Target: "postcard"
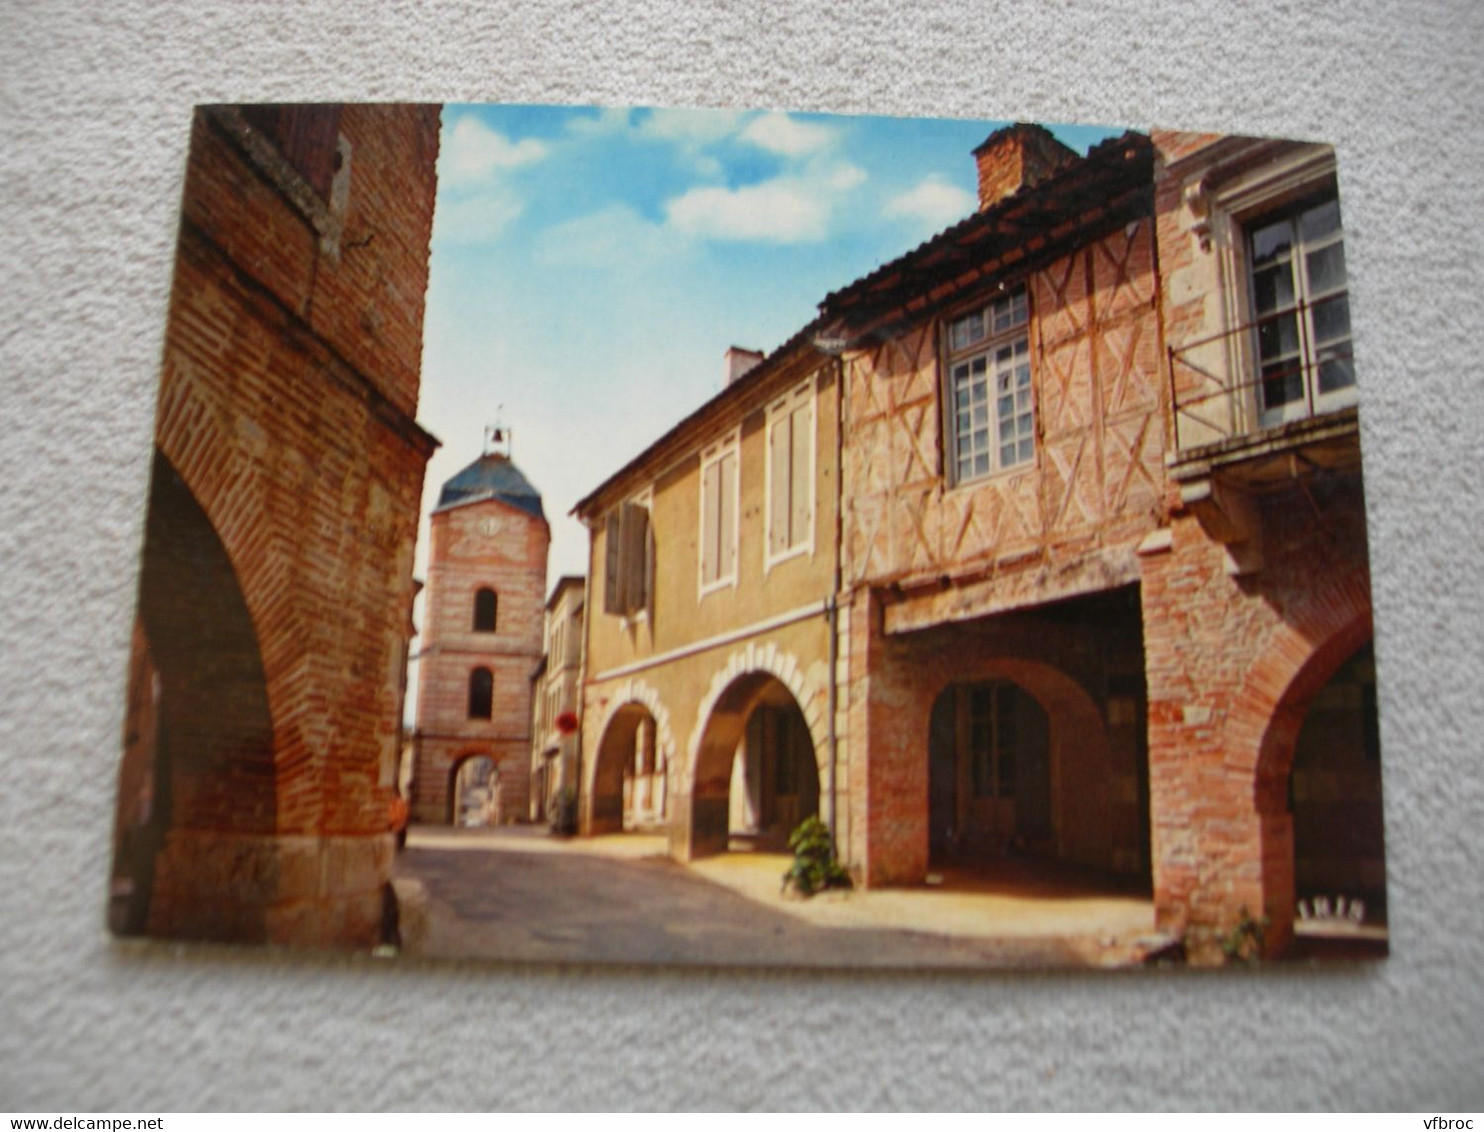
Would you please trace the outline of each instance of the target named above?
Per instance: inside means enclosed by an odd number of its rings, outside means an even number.
[[[129,670],[107,923],[115,935],[498,961],[921,969],[1174,966],[1385,956],[1388,946],[1377,695],[1353,342],[1335,151],[1321,143],[1160,130],[666,108],[293,104],[198,107],[192,118]]]

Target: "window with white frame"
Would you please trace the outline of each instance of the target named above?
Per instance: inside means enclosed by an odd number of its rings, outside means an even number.
[[[705,450],[701,458],[700,544],[700,589],[702,594],[735,582],[737,563],[737,523],[739,500],[739,433],[735,433]]]
[[[1029,348],[1029,300],[1024,286],[995,298],[992,302],[948,323],[948,381],[947,434],[950,443],[949,464],[955,482],[961,483],[1033,461],[1034,455],[1034,411]]]
[[[1261,423],[1271,425],[1349,405],[1356,397],[1342,228],[1337,197],[1331,191],[1246,224],[1249,280]]]
[[[770,405],[767,411],[767,564],[813,550],[813,533],[815,436],[814,417],[814,385],[811,379]]]

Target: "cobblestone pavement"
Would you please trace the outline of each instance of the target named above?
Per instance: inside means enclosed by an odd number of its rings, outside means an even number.
[[[1004,922],[1004,911],[978,924],[965,910],[977,897],[930,891],[832,894],[810,901],[786,900],[776,893],[784,858],[734,853],[691,868],[664,857],[660,838],[635,837],[559,841],[527,829],[488,831],[415,830],[396,866],[404,954],[430,957],[527,961],[809,967],[1028,968],[1137,964],[1154,946],[1144,914],[1118,906],[1108,928],[1108,915],[1044,921],[1028,931]]]

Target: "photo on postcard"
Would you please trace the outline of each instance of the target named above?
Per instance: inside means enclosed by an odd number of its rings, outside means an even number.
[[[920,968],[1101,967],[1385,955],[1387,921],[1375,667],[1354,361],[1335,152],[1324,144],[1181,132],[791,113],[574,107],[304,104],[200,107],[192,119],[131,650],[107,922],[117,935],[494,960]]]

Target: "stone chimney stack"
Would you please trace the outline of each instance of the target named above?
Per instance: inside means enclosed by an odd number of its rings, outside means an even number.
[[[725,384],[729,386],[744,376],[759,364],[764,358],[763,352],[732,346],[727,349],[725,356]]]
[[[973,151],[977,161],[979,188],[979,210],[983,211],[1024,188],[1033,187],[1080,159],[1077,153],[1061,143],[1044,127],[1028,123],[1017,123],[994,132]]]

